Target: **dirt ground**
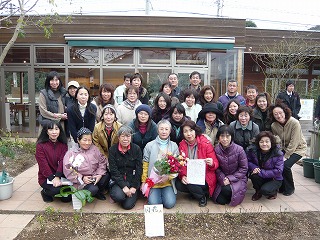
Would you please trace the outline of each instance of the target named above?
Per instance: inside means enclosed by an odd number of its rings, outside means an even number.
[[[260,212],[254,213],[237,213],[211,214],[207,213],[195,214],[187,214],[178,212],[164,215],[165,221],[165,237],[157,237],[152,239],[245,239],[259,239],[263,240],[286,239],[297,239],[307,240],[320,239],[320,216],[319,212],[294,213],[283,212],[273,213],[264,213]],[[80,240],[85,239],[149,239],[145,236],[144,221],[144,215],[135,213],[121,214],[110,213],[106,214],[72,213],[64,213],[51,207],[47,207],[44,212],[37,213],[35,217],[17,237],[16,240],[41,239],[76,239]],[[6,166],[9,173],[14,177],[36,163],[33,152],[29,148],[27,152],[21,148],[17,148],[15,160],[7,161]]]
[[[295,239],[312,240],[320,238],[320,216],[318,212],[296,213],[247,213],[237,214],[233,213],[215,214],[201,213],[203,214],[186,214],[178,212],[174,214],[165,214],[165,237],[156,237],[152,239],[243,239],[259,239],[263,240],[288,239]],[[64,213],[58,212],[53,209],[46,209],[46,211],[37,215],[18,236],[16,240],[41,239],[80,239],[150,239],[145,236],[144,221],[144,215],[135,213],[123,214],[96,214]]]

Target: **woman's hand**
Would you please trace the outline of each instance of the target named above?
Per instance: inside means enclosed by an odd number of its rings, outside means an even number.
[[[62,185],[61,179],[59,177],[55,177],[52,181],[54,187],[58,187]]]
[[[182,183],[186,185],[188,184],[188,181],[186,176],[183,176],[181,180]]]
[[[147,183],[143,182],[140,187],[141,192],[142,190],[143,189],[145,184]]]
[[[91,176],[83,176],[83,178],[82,179],[85,184],[89,184],[93,183],[92,179],[94,178]]]
[[[126,195],[127,197],[131,197],[132,195],[131,191],[130,190],[126,185],[122,190],[123,190],[123,191]]]
[[[93,179],[95,179],[94,185],[95,185],[99,182],[102,177],[102,175],[95,175],[94,174]]]
[[[230,182],[228,178],[226,176],[223,181],[224,185],[227,186],[225,185],[230,185]]]
[[[130,188],[131,196],[135,194],[136,192],[136,188],[132,187]]]
[[[259,169],[261,168],[255,168],[254,170],[253,168],[252,174],[259,174],[261,170]]]
[[[169,180],[169,176],[167,175],[162,175],[161,180],[157,183],[164,183],[168,181]]]
[[[213,159],[211,158],[206,158],[205,160],[206,164],[210,165],[208,166],[213,166]]]

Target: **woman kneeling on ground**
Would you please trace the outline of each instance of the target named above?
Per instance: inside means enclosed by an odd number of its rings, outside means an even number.
[[[252,198],[253,201],[256,201],[262,197],[262,195],[266,196],[269,200],[276,199],[278,190],[281,186],[283,177],[282,177],[284,158],[283,154],[279,147],[276,144],[276,140],[272,133],[268,131],[263,131],[256,137],[255,145],[251,145],[247,150],[248,163],[249,167],[249,177],[253,183],[253,187],[256,191]]]
[[[179,153],[177,143],[170,141],[171,123],[167,120],[160,120],[157,126],[158,135],[155,140],[152,141],[147,144],[144,150],[143,165],[142,183],[141,190],[145,186],[147,177],[149,177],[152,170],[156,161],[161,159],[165,157],[168,152],[173,153],[171,154],[175,155]],[[164,207],[168,209],[173,208],[176,202],[176,196],[172,184],[171,180],[175,179],[169,173],[168,175],[162,175],[161,180],[154,185],[150,190],[148,198],[148,204],[154,205],[155,204],[163,204]]]
[[[213,196],[213,200],[219,204],[223,205],[228,204],[231,206],[235,206],[241,203],[244,199],[247,188],[247,177],[248,163],[247,158],[245,152],[242,147],[238,145],[233,142],[233,131],[231,127],[227,125],[224,125],[219,128],[217,133],[217,137],[219,144],[215,147],[215,151],[219,162],[219,167],[216,171],[217,179],[217,186]]]
[[[132,209],[135,205],[137,200],[138,190],[140,186],[142,171],[142,153],[140,147],[132,142],[132,136],[133,132],[131,128],[123,124],[118,131],[119,143],[112,146],[109,150],[109,160],[111,177],[113,181],[110,192],[110,196],[113,201],[119,202],[124,209],[128,210]]]
[[[64,173],[68,180],[72,182],[74,186],[80,189],[85,189],[90,191],[93,196],[100,200],[105,200],[106,198],[104,195],[105,192],[110,179],[110,175],[107,169],[107,160],[103,154],[99,150],[92,142],[92,132],[87,128],[82,127],[77,133],[77,140],[78,144],[73,146],[66,154],[63,161],[64,165]]]
[[[44,202],[52,202],[55,195],[60,193],[60,189],[62,185],[61,178],[63,175],[63,158],[68,149],[67,144],[67,139],[65,134],[60,123],[49,120],[43,125],[42,130],[38,138],[36,146],[36,152],[35,156],[38,163],[39,168],[38,177],[38,183],[44,189],[40,192]],[[69,196],[65,198],[61,198],[61,201],[67,202],[72,200]],[[52,184],[48,184],[48,180],[52,182]]]
[[[206,164],[205,177],[205,184],[203,185],[192,184],[188,182],[187,170],[187,166],[183,166],[176,182],[176,187],[179,191],[184,192],[190,193],[192,197],[197,199],[199,202],[199,206],[203,207],[207,205],[207,194],[211,197],[215,189],[216,185],[216,176],[215,171],[219,165],[214,149],[211,142],[207,137],[202,134],[200,127],[196,125],[194,121],[190,120],[186,120],[181,126],[184,138],[179,145],[179,149],[182,156],[186,156],[190,159],[198,159],[199,161],[204,160]]]

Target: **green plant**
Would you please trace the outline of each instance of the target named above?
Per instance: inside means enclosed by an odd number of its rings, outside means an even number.
[[[14,159],[15,155],[15,153],[12,147],[12,145],[10,141],[6,141],[6,139],[4,138],[2,139],[1,137],[0,146],[0,151],[2,159],[2,169],[3,167],[2,173],[0,177],[0,184],[4,184],[9,182],[10,181],[9,176],[5,169],[5,166],[7,158],[9,158]]]
[[[83,189],[79,190],[73,186],[63,186],[60,190],[60,194],[56,194],[55,197],[66,197],[73,194],[81,201],[82,205],[82,207],[85,206],[86,202],[90,202],[89,203],[93,202],[94,198],[95,197],[92,197],[91,193],[89,190]]]

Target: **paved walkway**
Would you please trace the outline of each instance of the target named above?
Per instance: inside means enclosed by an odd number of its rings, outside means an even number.
[[[174,213],[178,212],[189,213],[199,213],[203,212],[214,213],[237,212],[274,212],[287,211],[291,212],[308,211],[320,211],[320,184],[315,183],[314,179],[310,179],[303,177],[303,168],[298,165],[293,165],[293,171],[296,189],[294,194],[288,197],[278,194],[277,200],[269,200],[263,197],[258,201],[254,202],[250,199],[254,192],[250,179],[248,182],[248,189],[243,203],[236,207],[222,206],[213,203],[209,200],[207,207],[202,208],[198,207],[198,202],[195,200],[190,200],[187,195],[179,193],[176,206],[172,209],[165,209],[165,213]],[[57,200],[51,203],[43,203],[40,193],[41,189],[37,182],[37,175],[38,167],[35,165],[15,178],[14,187],[14,192],[12,198],[4,201],[0,201],[0,210],[4,214],[0,214],[0,239],[13,239],[26,225],[33,217],[36,212],[40,211],[44,211],[46,207],[51,206],[62,211],[69,212],[73,211],[71,203],[63,203]],[[132,212],[143,213],[143,207],[145,203],[145,199],[140,199],[134,209],[130,211],[122,210],[118,204],[109,202],[108,197],[106,201],[101,201],[96,199],[93,203],[87,204],[82,211],[92,213],[127,213]],[[25,214],[15,214],[20,212]]]

